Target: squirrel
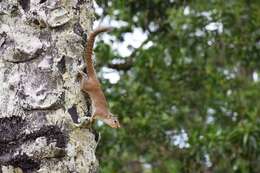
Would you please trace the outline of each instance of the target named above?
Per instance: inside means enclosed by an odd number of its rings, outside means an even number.
[[[101,88],[101,85],[96,75],[96,73],[93,62],[92,55],[95,38],[97,35],[103,32],[111,31],[113,29],[109,27],[99,27],[90,33],[86,44],[86,59],[85,61],[87,69],[86,68],[87,75],[81,70],[79,70],[80,84],[80,88],[83,92],[88,94],[91,100],[92,104],[92,114],[90,120],[90,122],[91,122],[96,119],[100,120],[107,124],[108,125],[113,128],[119,128],[120,124],[117,117],[112,114],[109,110],[107,101],[105,96]],[[89,119],[90,118],[85,117],[85,119]]]

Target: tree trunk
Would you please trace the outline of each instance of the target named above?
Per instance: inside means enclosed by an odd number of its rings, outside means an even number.
[[[92,1],[86,0],[0,0],[0,166],[0,172],[8,173],[15,172],[63,173],[70,172],[75,172],[86,173],[97,172],[98,162],[95,156],[95,150],[98,138],[87,128],[76,128],[77,119],[88,114],[88,109],[90,105],[80,90],[77,78],[77,69],[83,62],[82,55],[85,35],[85,31],[90,31],[94,14]]]

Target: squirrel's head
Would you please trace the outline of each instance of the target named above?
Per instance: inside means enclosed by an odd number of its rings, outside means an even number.
[[[121,127],[119,121],[117,117],[111,114],[109,117],[109,118],[104,119],[104,122],[108,125],[113,128],[120,128]]]

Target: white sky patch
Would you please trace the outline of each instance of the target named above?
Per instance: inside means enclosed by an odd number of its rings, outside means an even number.
[[[138,21],[138,17],[136,16],[137,15],[133,16],[133,21],[136,22]]]
[[[232,90],[230,88],[227,92],[227,96],[231,96],[232,92]]]
[[[143,49],[148,49],[154,45],[155,44],[151,41],[148,41],[143,47]]]
[[[188,135],[183,128],[180,132],[172,131],[167,131],[166,133],[169,137],[170,138],[170,142],[174,145],[179,147],[180,149],[189,148],[190,146],[190,144],[188,142]]]
[[[207,40],[207,44],[210,46],[212,46],[214,42],[213,40],[209,40],[208,42]]]
[[[144,169],[151,169],[152,167],[152,165],[148,163],[144,163],[143,165]]]
[[[112,1],[108,1],[108,5],[109,7],[112,6]]]
[[[94,21],[93,28],[97,28],[99,26],[108,26],[116,28],[119,28],[124,27],[128,25],[128,23],[122,20],[115,20],[113,19],[109,16],[105,16],[105,17],[101,19],[103,20],[98,20]]]
[[[201,37],[205,35],[205,32],[201,31],[203,30],[197,29],[196,30],[195,34],[197,37]]]
[[[177,113],[178,111],[177,107],[174,105],[171,107],[171,112],[173,113]]]
[[[231,110],[230,110],[225,107],[221,106],[220,108],[221,110],[226,116],[231,117],[232,117],[233,114]]]
[[[189,6],[186,6],[184,9],[183,14],[186,16],[190,14],[190,10]]]
[[[210,21],[212,20],[211,14],[213,13],[209,11],[204,11],[200,13],[202,14],[201,15],[205,17]]]
[[[214,121],[215,120],[213,116],[212,115],[208,115],[206,121],[207,124],[212,124]]]
[[[192,58],[188,57],[184,57],[183,59],[183,63],[186,64],[191,64],[193,60]]]
[[[132,33],[126,33],[124,36],[125,41],[123,41],[130,45],[134,47],[135,48],[141,47],[139,46],[147,39],[148,35],[147,33],[143,32],[141,28],[134,28]]]
[[[153,22],[152,21],[149,25],[149,27],[150,31],[155,32],[157,29],[158,31],[159,25]]]
[[[213,115],[217,112],[213,109],[212,108],[208,108],[207,111],[207,116],[206,123],[209,124],[213,123],[215,119]]]
[[[216,112],[214,109],[210,108],[209,107],[207,111],[208,115],[214,115]]]
[[[101,70],[101,72],[104,78],[109,80],[109,82],[113,84],[117,83],[120,79],[120,77],[119,73],[115,70],[105,67],[104,66]]]
[[[165,49],[164,52],[164,59],[163,59],[165,64],[167,65],[165,66],[170,66],[172,63],[172,57],[169,51],[169,49]]]
[[[256,44],[256,46],[259,50],[260,46],[260,41],[257,41]]]
[[[104,122],[103,122],[99,120],[98,119],[97,124],[99,127],[104,125]]]
[[[134,28],[132,32],[125,33],[123,36],[123,42],[118,41],[115,36],[110,35],[109,33],[105,33],[96,40],[101,39],[107,44],[111,46],[113,51],[116,51],[122,57],[126,57],[130,56],[133,51],[133,48],[139,48],[143,42],[147,39],[148,35],[148,33],[147,32],[143,32],[142,28]],[[99,26],[111,26],[109,27],[119,28],[128,26],[128,23],[124,21],[120,20],[116,20],[112,18],[109,16],[105,16],[105,17],[100,19],[100,20],[94,22],[93,27],[93,28],[97,28]],[[119,73],[115,70],[103,67],[101,73],[105,79],[107,79],[113,84],[117,83],[120,79],[120,77]],[[98,15],[102,16],[104,11],[103,9],[99,7],[97,3],[94,0],[94,5],[95,11]],[[153,46],[153,42],[148,42],[145,46],[147,49],[152,46]],[[154,24],[150,25],[152,26],[148,26],[152,29],[156,29],[157,27],[159,27]],[[119,10],[114,12],[115,15],[119,14]],[[136,19],[138,19],[137,16]]]
[[[184,24],[181,26],[183,30],[187,30],[189,27],[189,25],[188,24]]]
[[[254,82],[258,82],[259,81],[259,77],[257,72],[254,72],[253,75],[253,80]]]
[[[94,5],[95,13],[99,15],[100,16],[103,14],[104,10],[100,7],[98,5],[95,0],[94,1]]]
[[[148,33],[143,31],[141,28],[134,28],[132,32],[125,33],[123,36],[124,40],[123,42],[117,41],[115,37],[108,34],[103,34],[103,36],[102,37],[98,37],[100,38],[107,44],[111,45],[112,49],[113,50],[119,53],[120,56],[125,57],[129,56],[132,53],[133,49],[131,48],[137,48],[147,39],[148,35]],[[127,22],[120,20],[115,20],[108,16],[107,16],[102,19],[103,20],[95,21],[94,24],[93,28],[97,28],[99,26],[110,26],[115,28],[119,28],[127,26],[128,24]],[[156,25],[152,26],[150,26],[154,29],[156,29]],[[149,43],[150,45],[153,43]]]
[[[119,15],[120,13],[120,11],[118,10],[114,10],[113,13],[113,15]]]
[[[122,59],[113,59],[112,62],[114,64],[118,64],[126,62]]]
[[[233,121],[237,121],[238,115],[238,113],[236,112],[234,112],[232,118]]]
[[[213,22],[209,23],[209,24],[205,26],[205,29],[209,31],[216,31],[216,30],[220,33],[224,32],[223,31],[223,24],[220,22]]]
[[[147,39],[148,35],[147,33],[143,32],[141,28],[134,28],[133,32],[130,33],[130,32],[124,34],[123,36],[124,40],[123,42],[117,41],[115,37],[110,35],[106,34],[103,35],[102,40],[107,44],[111,45],[112,49],[113,50],[117,52],[122,57],[126,57],[130,56],[133,50],[133,48],[139,48],[142,43]],[[146,46],[146,48],[148,48],[154,44],[151,41],[150,43],[148,42]]]
[[[230,70],[226,69],[225,69],[222,71],[225,76],[228,80],[230,79],[234,79],[236,77],[235,73]]]
[[[212,163],[208,154],[205,154],[205,163],[207,167],[211,167],[212,165]]]

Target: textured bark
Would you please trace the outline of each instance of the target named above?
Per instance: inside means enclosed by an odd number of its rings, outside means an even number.
[[[0,172],[8,173],[15,172],[37,172],[41,173],[56,172],[80,172],[85,173],[92,172],[96,172],[98,166],[98,162],[95,156],[95,150],[98,138],[87,128],[77,128],[74,126],[77,122],[78,118],[88,114],[89,103],[81,92],[79,86],[77,79],[77,69],[83,62],[82,54],[85,32],[91,29],[93,17],[93,5],[91,0],[0,0],[0,163],[1,167]]]

